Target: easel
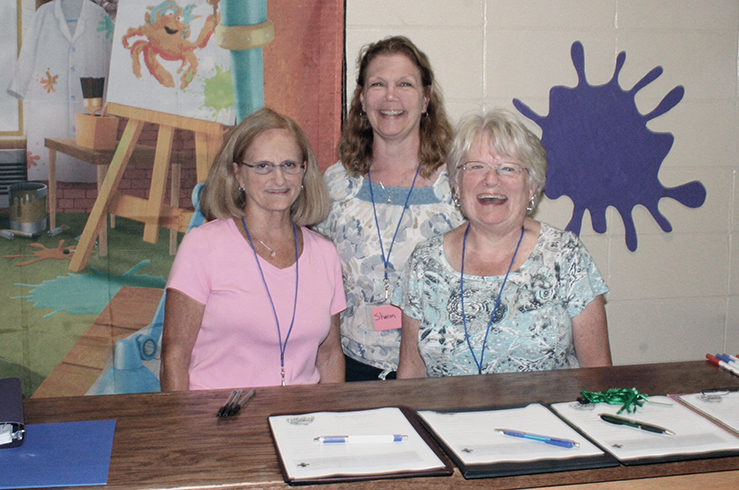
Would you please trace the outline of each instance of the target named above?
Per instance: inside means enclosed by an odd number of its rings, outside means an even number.
[[[157,243],[160,226],[182,233],[186,230],[193,212],[163,203],[172,145],[174,129],[190,130],[194,132],[196,159],[197,183],[204,182],[217,152],[222,145],[226,127],[219,123],[177,116],[156,111],[109,103],[107,107],[107,114],[127,118],[128,122],[116,150],[69,266],[69,271],[78,272],[84,268],[93,248],[96,239],[106,223],[107,213],[145,223],[143,240],[148,243]],[[152,123],[159,126],[152,176],[148,199],[117,193],[119,185],[145,123]],[[173,166],[171,180],[179,182],[179,166]],[[173,196],[174,203],[178,196]]]

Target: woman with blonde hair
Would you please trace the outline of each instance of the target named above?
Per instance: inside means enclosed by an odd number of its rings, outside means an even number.
[[[310,145],[304,133],[294,121],[269,109],[262,109],[242,121],[219,152],[209,174],[201,201],[202,210],[208,222],[190,231],[183,240],[171,270],[168,282],[164,324],[161,381],[163,391],[247,387],[344,381],[344,361],[340,343],[339,314],[346,306],[339,259],[333,243],[306,227],[321,221],[328,213],[328,195]]]

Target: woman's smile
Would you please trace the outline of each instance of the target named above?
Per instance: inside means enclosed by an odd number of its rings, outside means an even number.
[[[477,197],[478,202],[483,205],[501,205],[505,203],[508,199],[506,196],[499,194],[484,193],[486,194],[479,194]]]

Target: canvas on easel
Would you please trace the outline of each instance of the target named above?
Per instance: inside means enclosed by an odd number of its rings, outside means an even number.
[[[214,33],[220,19],[219,0],[165,0],[158,3],[147,0],[128,0],[118,5],[110,72],[107,101],[133,107],[140,107],[175,115],[227,124],[233,124],[235,116],[229,52],[218,46]]]

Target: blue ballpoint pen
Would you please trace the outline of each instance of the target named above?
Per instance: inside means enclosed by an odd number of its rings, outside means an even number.
[[[737,361],[736,360],[732,358],[732,356],[725,354],[716,354],[715,358],[716,357],[721,360],[728,363],[734,363]]]
[[[557,438],[553,437],[529,433],[521,431],[509,429],[496,429],[494,430],[505,435],[527,439],[567,448],[574,448],[579,447],[579,443],[568,439]]]

